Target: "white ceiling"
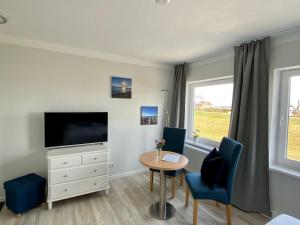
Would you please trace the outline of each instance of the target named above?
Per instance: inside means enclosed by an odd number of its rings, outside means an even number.
[[[150,62],[170,63],[171,64],[186,61],[188,62],[247,40],[277,33],[300,25],[300,0],[190,0],[171,0],[169,5],[161,6],[156,5],[153,0],[0,0],[0,13],[8,17],[8,23],[0,26],[0,33],[30,39],[91,50],[101,53],[146,60]]]

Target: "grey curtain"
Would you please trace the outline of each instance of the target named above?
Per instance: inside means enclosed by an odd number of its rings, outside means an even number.
[[[176,65],[175,67],[175,71],[173,87],[172,92],[172,99],[170,117],[170,123],[171,127],[184,128],[185,107],[185,103],[186,85],[186,64],[184,63],[185,64]]]
[[[233,103],[229,136],[241,142],[244,147],[238,166],[232,196],[232,204],[244,210],[254,212],[260,212],[271,216],[270,208],[269,191],[269,172],[268,129],[268,109],[269,75],[269,60],[270,38],[264,39],[255,41],[235,47],[234,70],[234,80]]]

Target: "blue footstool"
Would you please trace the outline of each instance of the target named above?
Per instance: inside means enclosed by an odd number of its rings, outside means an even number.
[[[6,206],[12,211],[16,214],[20,214],[30,209],[34,208],[38,206],[45,201],[45,190],[46,180],[42,177],[35,174],[30,174],[8,181],[4,182],[4,188],[6,192]]]

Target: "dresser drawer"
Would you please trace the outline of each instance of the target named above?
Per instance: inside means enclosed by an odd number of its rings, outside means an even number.
[[[49,188],[51,199],[55,200],[64,197],[71,196],[91,191],[107,187],[108,185],[108,177],[106,174],[105,176],[101,176],[97,177],[69,183],[64,184],[50,185]]]
[[[49,169],[58,169],[72,167],[76,166],[80,166],[81,164],[81,156],[74,156],[72,157],[67,157],[61,158],[49,159]]]
[[[107,163],[103,163],[101,164],[96,164],[71,168],[66,169],[54,170],[49,172],[49,184],[55,184],[72,181],[87,178],[108,174],[108,165]]]
[[[106,152],[102,152],[104,153],[98,153],[88,154],[82,155],[82,164],[90,164],[99,162],[103,162],[108,160],[108,153]]]

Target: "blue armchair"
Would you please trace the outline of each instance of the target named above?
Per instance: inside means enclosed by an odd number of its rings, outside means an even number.
[[[186,130],[185,129],[177,128],[165,127],[163,131],[163,138],[166,142],[162,149],[166,151],[170,151],[175,152],[181,154],[183,154],[185,139]],[[176,176],[180,174],[180,184],[183,185],[184,175],[184,170],[176,170],[174,171],[166,171],[166,176],[171,177],[172,179],[172,198],[176,197],[175,196],[176,188]],[[150,190],[152,193],[153,189],[153,182],[154,172],[158,172],[159,174],[159,170],[151,169],[150,170]]]
[[[188,206],[189,198],[190,191],[194,199],[193,206],[193,225],[197,225],[198,211],[198,207],[199,199],[208,199],[216,201],[217,207],[220,202],[226,205],[227,223],[229,225],[231,225],[231,197],[234,178],[238,162],[243,148],[242,144],[232,139],[224,137],[220,145],[219,150],[220,155],[224,157],[226,168],[224,180],[224,185],[219,185],[212,189],[205,184],[201,179],[201,174],[192,172],[186,175],[186,185],[187,183],[186,191],[186,200],[185,205]]]

